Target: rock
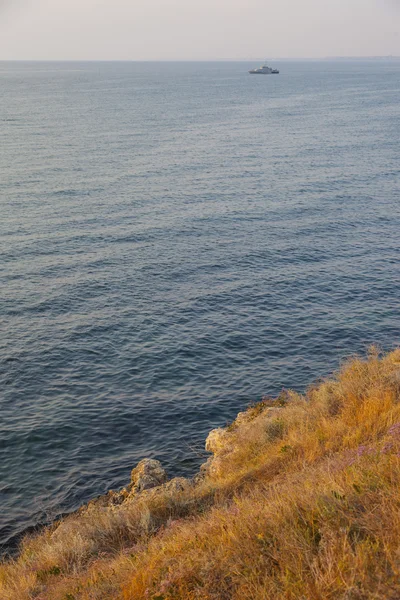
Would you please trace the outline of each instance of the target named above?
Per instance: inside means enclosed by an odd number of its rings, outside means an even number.
[[[242,411],[244,412],[239,412],[234,422],[235,425],[237,426],[245,422],[246,422],[250,421],[252,417],[251,416],[249,413],[249,411]]]
[[[209,472],[211,461],[215,458],[213,457],[209,457],[206,462],[201,464],[200,467],[199,471],[193,476],[192,481],[194,486],[196,486],[204,482]]]
[[[229,434],[226,430],[221,428],[218,428],[211,431],[208,436],[206,440],[205,447],[206,451],[214,454],[218,454],[222,452],[226,449],[227,437]]]
[[[142,490],[139,496],[136,494],[131,495],[129,499],[131,502],[136,500],[138,498],[143,498],[147,500],[157,498],[158,496],[163,498],[165,495],[174,497],[175,495],[185,491],[189,489],[193,484],[191,480],[181,477],[177,477],[161,485],[148,489]]]
[[[221,456],[220,455],[214,456],[205,464],[205,470],[204,472],[206,477],[211,479],[216,478],[222,477],[226,470],[225,455]]]
[[[231,427],[230,430],[219,428],[211,431],[206,440],[205,450],[214,454],[200,467],[200,472],[194,481],[198,483],[205,478],[211,477],[212,478],[221,476],[224,466],[224,461],[227,455],[233,451],[235,446],[234,444],[236,428],[233,431]]]
[[[181,492],[186,490],[193,485],[192,484],[191,480],[181,477],[176,477],[166,483],[161,487],[167,492],[173,494]]]
[[[131,471],[131,481],[130,490],[133,492],[140,492],[164,484],[167,480],[167,475],[160,462],[160,461],[152,459],[144,459]]]

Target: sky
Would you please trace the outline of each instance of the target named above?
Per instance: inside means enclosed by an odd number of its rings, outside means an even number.
[[[400,0],[0,0],[0,60],[202,60],[272,58],[315,58],[331,56],[373,56],[400,55]]]

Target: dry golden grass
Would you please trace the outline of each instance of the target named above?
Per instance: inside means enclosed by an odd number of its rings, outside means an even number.
[[[167,491],[110,509],[97,507],[81,516],[74,515],[23,544],[19,558],[0,566],[0,600],[146,600],[330,600],[399,600],[400,593],[400,350],[380,358],[374,350],[366,360],[354,359],[345,364],[336,376],[310,389],[304,397],[289,391],[279,402],[282,408],[270,410],[267,401],[249,409],[245,419],[228,428],[223,449],[215,456],[215,466],[201,484],[175,495]]]

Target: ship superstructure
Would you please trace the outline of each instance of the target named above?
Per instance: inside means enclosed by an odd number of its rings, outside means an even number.
[[[279,74],[279,70],[277,69],[273,69],[265,64],[261,66],[261,67],[253,69],[248,72],[251,74]]]

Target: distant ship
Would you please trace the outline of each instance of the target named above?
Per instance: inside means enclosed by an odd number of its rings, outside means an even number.
[[[279,70],[271,68],[266,65],[261,66],[261,67],[253,69],[248,72],[251,74],[279,74]]]

